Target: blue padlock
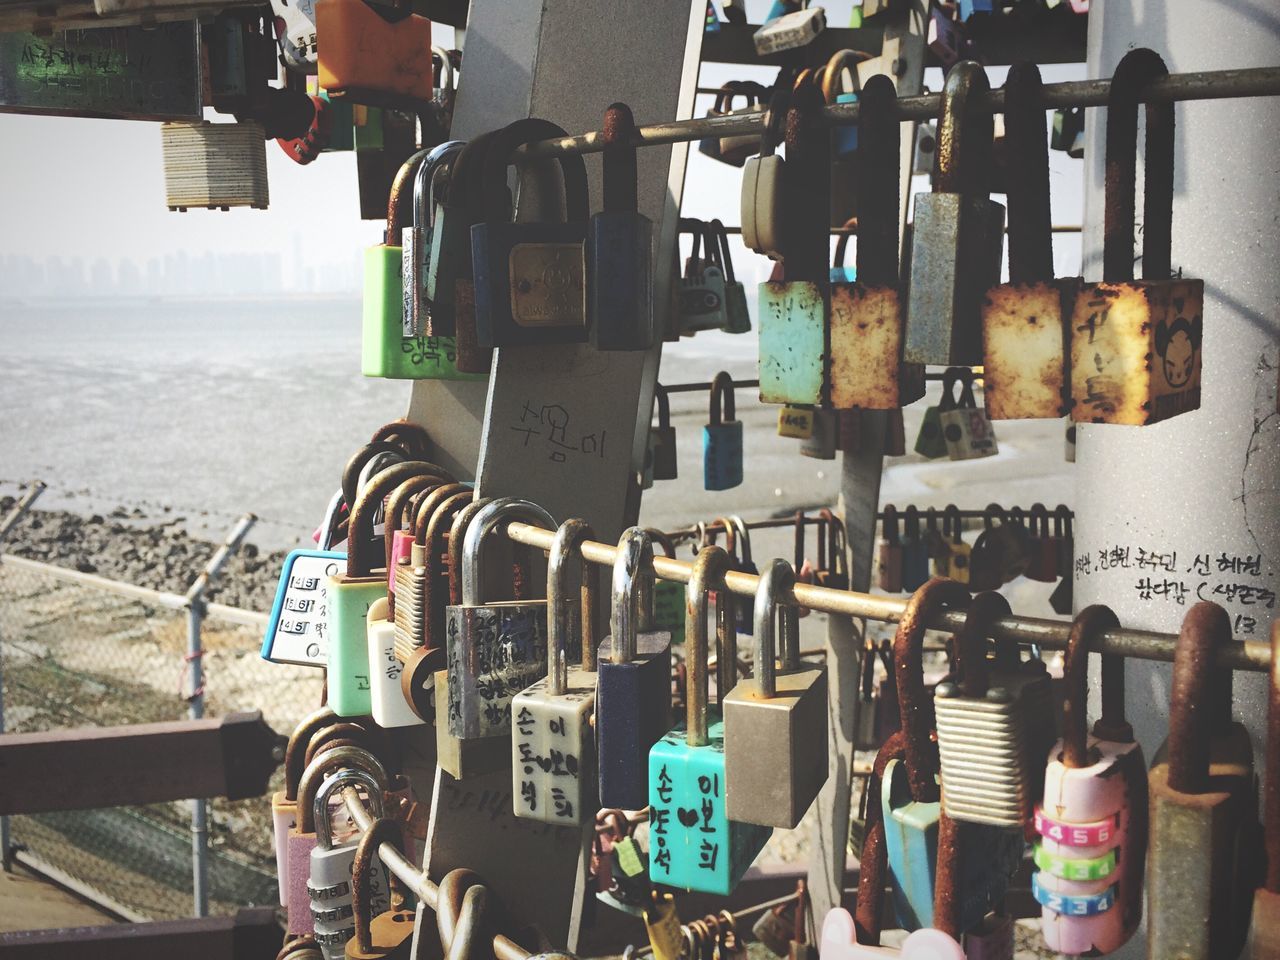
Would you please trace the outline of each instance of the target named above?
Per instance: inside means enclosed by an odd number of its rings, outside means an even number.
[[[894,642],[894,662],[905,758],[887,762],[879,796],[895,911],[901,928],[911,930],[933,926],[941,809],[938,748],[934,739],[934,709],[923,680],[923,639],[926,626],[945,607],[968,607],[969,591],[957,582],[935,577],[914,593],[903,615]],[[975,926],[1004,895],[1008,881],[1020,861],[1024,845],[1021,831],[967,824],[957,837],[960,872],[958,887],[966,897],[956,908],[960,930]]]
[[[741,484],[743,480],[743,423],[735,419],[734,383],[729,373],[720,371],[711,384],[710,421],[703,429],[704,453],[704,489],[712,491],[730,489]]]
[[[706,619],[709,589],[715,586],[724,591],[723,576],[732,567],[729,556],[723,549],[708,545],[696,556],[686,595],[686,660],[687,668],[686,719],[655,744],[649,754],[650,847],[649,876],[653,882],[676,888],[725,896],[731,892],[771,836],[773,828],[730,821],[727,812],[723,719],[720,710],[708,707],[708,635]],[[731,618],[718,612],[718,636],[735,635],[735,627]]]
[[[565,154],[556,158],[564,179],[565,220],[561,222],[510,222],[505,198],[508,166],[516,149],[531,142],[568,136],[564,129],[543,119],[527,118],[508,125],[493,139],[485,153],[482,180],[485,220],[470,228],[477,343],[483,348],[533,344],[586,342],[587,333],[585,242],[588,228],[589,202],[585,164],[580,154]]]

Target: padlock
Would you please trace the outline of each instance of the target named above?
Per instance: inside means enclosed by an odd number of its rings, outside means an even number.
[[[1277,960],[1280,956],[1280,621],[1272,624],[1268,722],[1266,745],[1267,752],[1263,796],[1264,841],[1266,849],[1266,871],[1263,885],[1255,892],[1250,938],[1251,960]]]
[[[896,92],[888,77],[872,77],[862,91],[858,124],[863,147],[859,170],[860,200],[859,204],[856,282],[831,284],[831,404],[838,409],[897,409],[914,402],[924,395],[924,370],[921,364],[904,362],[905,312],[899,293],[898,239],[899,193],[899,154],[896,135],[899,123],[895,114]]]
[[[897,509],[892,505],[885,505],[882,511],[881,534],[876,546],[877,587],[887,593],[897,593],[902,591],[903,565],[903,549],[899,534]]]
[[[854,219],[843,224],[844,231],[839,236],[832,259],[832,264],[829,274],[829,282],[833,287],[832,293],[834,294],[834,285],[840,283],[854,283],[857,278],[856,266],[850,266],[847,262],[848,240],[855,235],[858,220]],[[835,181],[833,180],[831,189],[835,190]],[[833,300],[833,319],[835,305]]]
[[[753,560],[749,528],[741,516],[733,515],[726,519],[731,523],[736,535],[737,557],[735,569],[749,575],[757,576],[760,572]],[[754,603],[752,598],[728,595],[735,604],[737,633],[751,635],[754,629]]]
[[[784,159],[775,152],[780,141],[791,95],[783,84],[772,96],[763,118],[757,156],[747,160],[743,168],[740,207],[743,243],[748,249],[780,261],[787,237],[787,182]]]
[[[457,73],[460,67],[461,50],[449,51],[440,46],[432,45],[434,81],[435,87],[432,98],[432,104],[439,119],[441,129],[447,132],[452,128],[452,121],[456,99]],[[455,57],[459,59],[456,66],[454,62]],[[439,68],[434,66],[438,60]]]
[[[818,551],[820,558],[820,569],[815,573],[814,581],[816,585],[838,590],[845,590],[849,589],[848,550],[844,522],[829,509],[823,509],[819,515],[822,521],[818,531]]]
[[[1059,108],[1055,110],[1050,139],[1050,148],[1059,151],[1067,153],[1071,158],[1080,159],[1084,155],[1084,107]],[[1073,7],[1078,0],[1072,0]]]
[[[425,646],[441,651],[443,646],[442,617],[433,622],[432,587],[438,588],[439,574],[438,555],[431,552],[433,544],[439,547],[451,515],[442,508],[447,503],[454,512],[473,498],[473,492],[467,485],[454,483],[436,485],[419,504],[413,518],[410,554],[396,565],[397,599],[394,612],[395,636],[395,657],[402,663],[407,663],[414,651]]]
[[[1008,179],[1009,282],[987,290],[981,306],[984,353],[984,401],[991,419],[1058,418],[1070,408],[1064,345],[1069,339],[1066,325],[1072,309],[1078,279],[1054,280],[1048,156],[1042,88],[1039,70],[1033,63],[1021,62],[1011,66],[1004,86],[1006,127],[1011,156]]]
[[[838,907],[829,912],[823,923],[819,953],[824,960],[871,960],[894,957],[904,960],[965,960],[965,953],[954,939],[936,929],[926,928],[915,930],[906,937],[900,948],[861,944],[856,941],[856,926],[853,918],[845,909]]]
[[[795,570],[782,559],[773,559],[760,576],[754,607],[754,634],[756,645],[753,679],[741,680],[724,699],[725,811],[729,820],[794,830],[827,779],[827,676],[825,666],[814,668],[800,664],[798,616],[796,610],[780,600],[795,584]],[[783,621],[782,672],[776,671],[778,619]]]
[[[709,591],[714,585],[724,590],[723,576],[731,564],[728,556],[720,547],[706,546],[696,556],[686,595],[686,662],[688,670],[685,722],[679,723],[652,747],[649,754],[650,879],[667,886],[723,895],[730,893],[772,834],[771,828],[730,821],[726,811],[725,752],[724,727],[720,712],[708,707],[708,637],[706,619]]]
[[[811,584],[816,582],[818,572],[813,563],[806,555],[805,530],[808,521],[803,511],[797,510],[794,515],[794,538],[793,565],[797,573],[797,582]],[[800,618],[808,616],[811,612],[809,608],[797,605]],[[818,563],[822,564],[822,555],[820,551]]]
[[[546,667],[547,600],[516,600],[486,603],[481,599],[484,541],[500,523],[518,520],[550,529],[556,527],[551,515],[534,503],[513,498],[498,498],[477,512],[467,528],[461,551],[462,604],[447,607],[447,724],[441,724],[452,738],[465,740],[510,736],[512,696],[542,676]]]
[[[963,26],[941,8],[932,8],[926,36],[927,47],[945,71],[957,62],[967,51],[969,45]]]
[[[288,907],[288,835],[296,824],[298,788],[304,769],[304,754],[305,744],[315,732],[340,722],[339,718],[327,705],[305,717],[290,736],[285,752],[283,789],[272,793],[272,820],[277,869],[279,900],[281,906]]]
[[[401,684],[402,662],[395,657],[395,621],[388,618],[388,597],[382,597],[372,602],[367,615],[367,634],[371,711],[374,721],[384,728],[392,728],[418,725],[425,722],[410,706],[402,693]]]
[[[859,129],[854,123],[831,127],[831,190],[828,225],[832,227],[849,227],[854,225],[860,213],[859,202],[860,182],[858,157]],[[833,53],[822,70],[818,81],[826,106],[835,106],[858,103],[860,99],[858,64],[869,59],[868,54],[844,48]],[[840,276],[832,275],[832,282],[851,282],[857,277],[848,275],[842,271]],[[844,262],[841,256],[838,267]]]
[[[950,404],[950,385],[944,383],[944,402],[939,408],[939,420],[949,457],[953,460],[966,460],[998,455],[998,446],[991,421],[984,408],[979,408],[973,393],[974,375],[969,368],[962,367],[949,370],[947,374],[954,374],[961,388],[959,399]]]
[[[1153,759],[1149,775],[1151,820],[1147,869],[1148,957],[1212,958],[1235,957],[1244,945],[1255,882],[1253,862],[1258,852],[1255,775],[1249,732],[1232,718],[1231,672],[1214,665],[1214,657],[1232,638],[1231,618],[1222,607],[1203,600],[1186,613],[1177,643],[1170,696],[1169,736]]]
[[[284,65],[292,72],[307,74],[315,72],[317,55],[317,30],[315,21],[314,4],[300,5],[283,0],[272,0],[271,6],[277,42]]]
[[[1102,655],[1102,715],[1090,736],[1086,719],[1089,647],[1096,647],[1103,631],[1118,629],[1120,624],[1111,609],[1096,604],[1083,610],[1073,622],[1064,662],[1063,738],[1049,751],[1043,798],[1036,811],[1035,826],[1040,838],[1036,846],[1037,887],[1048,896],[1086,896],[1091,892],[1109,894],[1113,907],[1077,917],[1044,905],[1041,928],[1047,945],[1058,953],[1073,955],[1113,952],[1130,939],[1140,923],[1147,834],[1147,784],[1145,759],[1124,716],[1124,660],[1115,655]]]
[[[770,255],[783,261],[786,279],[759,285],[759,395],[762,402],[818,405],[824,403],[828,334],[826,281],[829,274],[825,237],[820,260],[812,256],[812,236],[822,237],[826,228],[829,161],[827,142],[828,128],[821,123],[822,98],[815,88],[806,85],[792,96],[786,127],[787,164],[782,173],[786,211],[771,211],[770,217],[788,217],[781,235],[771,241]],[[830,430],[833,457],[834,429]]]
[[[329,550],[293,550],[286,556],[261,648],[261,657],[269,662],[325,667],[328,659],[328,625],[324,616],[328,594],[328,578],[343,568],[346,553]]]
[[[954,65],[946,74],[939,125],[939,161],[932,192],[916,197],[910,276],[905,361],[938,365],[982,363],[980,304],[984,292],[999,281],[1003,240],[1004,208],[989,199],[988,179],[992,163],[993,118],[981,103],[989,88],[984,69],[968,59]]]
[[[708,234],[708,225],[700,220],[680,220],[680,232],[691,232],[693,239],[693,246],[684,271],[679,280],[677,293],[678,309],[678,330],[680,335],[692,335],[701,330],[723,328],[727,323],[725,274],[718,246]],[[705,258],[701,255],[704,242],[707,248]]]
[[[588,338],[585,242],[588,230],[589,204],[585,164],[580,154],[567,154],[556,158],[563,177],[566,218],[560,222],[509,222],[505,199],[508,165],[516,148],[538,140],[568,136],[561,127],[539,118],[516,120],[501,131],[485,153],[483,172],[484,220],[474,225],[471,231],[477,342],[481,348],[532,344],[585,342]],[[537,202],[531,195],[522,199]]]
[[[677,478],[678,471],[675,427],[671,424],[669,395],[659,383],[655,388],[654,398],[657,407],[658,423],[650,430],[650,446],[652,454],[652,468],[654,480],[672,480]]]
[[[433,221],[437,206],[436,192],[447,180],[454,161],[466,146],[465,142],[456,140],[446,142],[432,149],[420,166],[414,179],[412,225],[403,228],[401,241],[403,298],[402,319],[402,337],[438,336],[433,321],[433,306],[426,289],[432,242],[434,237]]]
[[[306,886],[313,936],[327,960],[342,959],[345,944],[354,935],[352,870],[357,844],[354,839],[340,840],[334,836],[330,825],[329,800],[347,787],[364,786],[368,792],[367,801],[376,817],[383,817],[382,795],[377,791],[375,780],[361,769],[340,769],[329,775],[316,793],[314,813],[317,841],[310,853],[309,877]],[[380,885],[370,884],[370,905],[379,912],[387,909],[389,901],[384,869],[379,862],[373,869],[384,874]]]
[[[731,334],[747,334],[752,330],[750,309],[747,302],[745,286],[736,276],[726,228],[719,219],[714,219],[709,222],[709,230],[713,238],[718,244],[719,262],[724,274],[725,293],[724,298],[725,321],[722,330]]]
[[[836,456],[839,424],[837,411],[819,407],[814,409],[814,427],[810,436],[800,442],[800,452],[802,456],[823,460],[834,460]]]
[[[940,459],[948,454],[946,443],[941,424],[941,406],[933,405],[925,409],[914,445],[914,452],[927,459]],[[943,399],[945,403],[950,393],[944,385]]]
[[[651,950],[655,960],[682,960],[682,946],[688,937],[683,933],[673,896],[669,893],[655,889],[651,891],[647,904],[642,914]],[[690,951],[690,960],[696,955]]]
[[[708,117],[757,113],[761,110],[759,99],[766,89],[754,82],[730,81],[720,88]],[[703,138],[699,143],[699,152],[705,155],[733,166],[742,167],[749,157],[758,151],[758,138],[748,133],[723,137],[711,136]],[[740,96],[744,98],[745,106],[734,108],[734,100]]]
[[[352,864],[353,912],[353,935],[345,945],[345,960],[411,960],[415,913],[406,903],[407,898],[398,878],[388,869],[378,869],[375,863],[380,845],[388,843],[397,848],[401,845],[402,825],[391,819],[381,818],[375,820],[361,838],[356,848]],[[373,902],[379,888],[387,891],[388,907],[384,912],[374,915]]]
[[[448,167],[440,170],[445,189],[440,190],[440,183],[433,181],[434,210],[431,218],[432,234],[428,247],[424,295],[431,304],[430,333],[439,336],[456,336],[456,281],[471,276],[470,227],[481,218],[479,182],[483,153],[498,131],[493,131],[474,139],[463,148]]]
[[[984,592],[973,598],[964,627],[953,641],[959,677],[939,684],[935,690],[934,699],[945,814],[957,821],[1011,828],[1020,831],[1030,821],[1032,805],[1043,782],[1043,739],[1037,744],[1037,731],[1030,729],[1033,719],[1019,690],[993,682],[986,649],[991,622],[1011,613],[1008,602],[996,592]],[[1048,697],[1047,684],[1042,692]]]
[[[970,582],[975,590],[995,589],[1022,576],[1030,563],[1031,543],[1026,529],[1015,519],[1021,510],[1015,508],[1007,513],[997,504],[989,504],[984,514],[984,528],[975,542],[971,556]],[[999,524],[993,523],[997,519],[1001,520]]]
[[[451,315],[459,370],[472,373],[487,373],[491,367],[493,350],[480,344],[476,316],[476,284],[474,278],[474,250],[472,228],[482,220],[486,210],[501,207],[508,211],[512,210],[511,196],[503,176],[495,183],[483,176],[488,154],[502,132],[498,130],[482,135],[471,142],[455,162],[450,181],[449,202],[441,212],[443,223],[439,220],[436,232],[451,239],[457,234],[462,249],[446,257],[436,277],[436,291],[451,276],[452,292],[447,315]],[[500,196],[488,195],[485,190],[500,190]],[[437,240],[433,238],[433,258]],[[439,313],[439,300],[433,300]]]
[[[1174,108],[1171,102],[1146,104],[1146,126],[1142,281],[1134,280],[1134,175],[1138,100],[1149,82],[1168,75],[1163,60],[1150,49],[1130,50],[1116,67],[1108,99],[1106,164],[1109,171],[1104,231],[1103,282],[1083,285],[1071,319],[1072,419],[1078,422],[1148,425],[1200,408],[1203,280],[1171,279],[1172,198],[1174,179]]]
[[[925,539],[921,528],[918,508],[911,504],[905,509],[903,517],[902,556],[902,589],[912,593],[930,579],[929,546]]]
[[[894,664],[905,758],[887,763],[880,794],[890,879],[898,921],[906,929],[934,926],[934,898],[941,811],[937,748],[932,741],[934,724],[933,703],[925,691],[923,673],[923,639],[925,627],[944,606],[968,606],[968,590],[955,582],[937,578],[918,589],[909,602],[894,639]],[[964,899],[955,905],[956,929],[963,930],[975,925],[1003,898],[1009,880],[1022,859],[1023,833],[977,824],[968,824],[956,839],[960,872],[956,888]]]
[[[411,559],[414,536],[413,522],[415,515],[411,505],[424,493],[440,485],[440,479],[429,476],[415,476],[398,486],[386,500],[384,511],[384,529],[385,561],[388,572],[389,615],[394,619],[396,592],[396,571],[401,562],[407,562]]]
[[[636,144],[636,129],[633,114],[625,103],[613,103],[606,112],[604,124],[603,185],[603,211],[591,215],[586,245],[590,339],[596,350],[647,350],[654,344],[655,328],[653,303],[652,222],[638,212]]]
[[[784,404],[778,412],[777,435],[795,439],[807,439],[813,436],[814,429],[814,417],[815,411],[812,406],[801,406],[790,404]]]
[[[704,489],[712,491],[730,489],[740,485],[743,480],[743,423],[735,418],[734,383],[729,374],[723,371],[716,374],[711,385],[710,422],[703,427]]]
[[[516,695],[511,702],[512,734],[513,803],[516,816],[556,824],[581,824],[593,820],[599,807],[595,739],[591,724],[597,692],[595,623],[596,567],[579,555],[583,541],[595,538],[587,522],[574,518],[561,524],[553,541],[548,564],[547,601],[546,675]],[[581,571],[580,610],[575,619],[566,578],[575,563]],[[581,664],[569,666],[569,649],[581,650]]]
[[[366,249],[364,260],[361,369],[365,376],[393,379],[477,379],[472,375],[463,375],[456,366],[456,345],[447,338],[429,337],[406,331],[406,322],[412,331],[413,317],[405,315],[406,285],[413,287],[413,275],[404,273],[403,239],[406,228],[412,233],[412,223],[406,221],[412,212],[408,194],[421,170],[431,158],[442,152],[439,148],[435,151],[419,151],[409,158],[396,175],[389,198],[384,243]],[[365,0],[340,0],[363,5]]]
[[[390,467],[378,474],[357,496],[351,514],[346,573],[328,577],[329,602],[327,621],[329,638],[328,693],[330,705],[341,716],[359,716],[369,714],[371,710],[367,623],[369,609],[377,599],[385,597],[387,572],[374,565],[384,562],[382,557],[376,557],[365,532],[372,530],[373,516],[385,496],[406,480],[417,475],[433,475],[449,479],[443,468],[423,461],[407,461]],[[376,548],[380,554],[384,545],[378,543]]]
[[[673,644],[683,643],[685,593],[684,584],[655,577],[653,588],[653,604],[652,623],[655,630],[669,633]],[[675,545],[669,536],[655,528],[644,528],[653,542],[661,547],[665,557],[674,559],[676,555]]]
[[[431,21],[416,14],[409,0],[394,0],[390,3],[370,3],[365,0],[314,0],[316,33],[325,39],[318,52],[319,85],[335,98],[346,97],[357,103],[413,107],[432,99]]]
[[[825,9],[820,6],[808,7],[808,0],[804,0],[804,8],[768,21],[753,33],[753,41],[757,56],[764,57],[805,46],[812,42],[826,27]]]

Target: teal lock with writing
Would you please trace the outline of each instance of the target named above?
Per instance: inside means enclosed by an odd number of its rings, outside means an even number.
[[[881,785],[880,800],[892,893],[899,926],[909,931],[936,925],[934,916],[941,810],[938,749],[934,738],[934,706],[924,687],[922,658],[925,627],[945,607],[966,607],[969,603],[969,590],[954,581],[935,577],[914,593],[905,610],[894,641],[894,670],[897,680],[900,719],[904,738],[904,759],[888,761]],[[1003,898],[1009,879],[1020,863],[1024,845],[1021,831],[966,824],[956,840],[961,873],[958,886],[965,894],[957,908],[959,929],[973,928]]]
[[[367,615],[372,603],[387,596],[387,576],[381,542],[372,539],[374,517],[384,498],[403,482],[413,477],[425,475],[451,479],[443,468],[424,461],[407,461],[392,465],[374,476],[355,499],[349,522],[348,553],[344,573],[328,577],[328,608],[326,622],[329,643],[327,673],[329,704],[338,716],[363,716],[371,713],[370,664],[368,653]]]
[[[652,882],[680,889],[727,896],[732,891],[772,834],[772,828],[730,821],[727,814],[724,741],[724,728],[720,710],[708,707],[708,591],[714,586],[724,589],[722,581],[732,562],[723,549],[709,545],[697,554],[686,593],[686,660],[688,671],[685,723],[678,724],[649,751],[650,852],[649,873]],[[733,633],[734,624],[730,621],[721,626]],[[728,605],[725,620],[732,613]]]
[[[413,226],[403,222],[411,206],[406,200],[420,166],[429,159],[429,151],[419,151],[403,164],[395,178],[388,203],[387,225],[383,244],[366,249],[364,263],[361,370],[365,376],[391,379],[442,380],[477,379],[484,377],[459,372],[456,365],[456,350],[452,338],[405,335],[403,230]]]
[[[703,429],[704,463],[704,488],[711,491],[728,489],[741,485],[743,478],[743,423],[735,419],[734,384],[729,374],[722,371],[715,376],[711,388],[710,421]]]

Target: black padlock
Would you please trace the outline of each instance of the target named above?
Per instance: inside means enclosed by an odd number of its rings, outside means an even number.
[[[604,210],[591,216],[587,241],[590,339],[597,350],[647,350],[653,345],[655,335],[652,290],[652,222],[638,212],[635,122],[629,106],[614,102],[606,112],[604,127],[603,189]]]
[[[676,434],[674,426],[670,423],[670,406],[667,391],[660,385],[655,386],[655,398],[658,414],[658,424],[651,428],[650,443],[652,458],[652,472],[654,480],[675,480],[678,474],[677,459]]]

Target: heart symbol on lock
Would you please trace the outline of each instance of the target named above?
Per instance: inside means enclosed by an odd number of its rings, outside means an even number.
[[[678,808],[676,813],[681,824],[687,828],[692,828],[698,823],[699,817],[698,813],[695,809],[689,808]]]

